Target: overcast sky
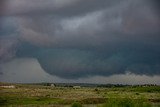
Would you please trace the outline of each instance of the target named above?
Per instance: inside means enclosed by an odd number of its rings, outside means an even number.
[[[160,84],[160,16],[160,4],[159,0],[44,0],[1,0],[0,3],[0,81],[9,82],[78,82],[101,83],[141,84],[148,83]]]

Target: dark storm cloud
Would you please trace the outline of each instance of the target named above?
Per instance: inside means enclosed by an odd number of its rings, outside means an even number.
[[[108,8],[112,6],[120,3],[120,1],[118,0],[111,1],[109,0],[103,0],[99,1],[95,0],[59,0],[48,0],[44,2],[43,0],[23,0],[2,0],[1,2],[3,10],[4,11],[1,11],[0,15],[34,15],[51,14],[57,14],[61,16],[67,16],[81,14],[85,14],[85,13],[94,11],[105,8]],[[124,1],[126,0],[121,0],[121,2]]]
[[[14,19],[10,18],[6,18],[2,17],[2,19],[0,16],[0,63],[7,61],[11,59],[15,56],[16,52],[16,48],[18,44],[18,41],[16,35],[17,37],[16,27],[14,23]]]
[[[6,0],[0,12],[0,20],[1,26],[0,36],[7,37],[8,42],[1,42],[5,40],[1,38],[0,58],[7,58],[9,59],[13,57],[30,57],[37,58],[40,64],[45,71],[53,75],[56,75],[65,78],[74,78],[91,76],[96,75],[100,75],[107,76],[117,74],[124,74],[128,72],[140,75],[160,75],[160,49],[159,51],[160,43],[160,17],[157,5],[158,1],[144,0],[139,1],[125,0],[121,1],[117,0],[112,1],[110,0],[49,0],[45,1],[41,0],[34,1],[28,0]],[[6,53],[9,53],[8,57]]]

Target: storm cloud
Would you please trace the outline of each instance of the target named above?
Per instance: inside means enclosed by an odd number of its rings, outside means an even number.
[[[1,0],[0,3],[0,63],[2,64],[15,58],[35,58],[46,72],[52,75],[55,75],[62,78],[72,79],[96,76],[109,76],[113,75],[131,73],[131,74],[152,76],[160,74],[160,18],[158,0],[119,0],[46,0],[48,1],[40,0]]]

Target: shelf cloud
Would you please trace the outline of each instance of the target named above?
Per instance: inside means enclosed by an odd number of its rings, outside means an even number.
[[[73,79],[96,76],[107,76],[130,73],[138,75],[147,75],[149,76],[160,75],[160,25],[159,0],[120,0],[68,0],[46,0],[48,1],[40,0],[1,0],[0,3],[0,65],[10,61],[15,58],[36,58],[43,70],[52,75],[55,75],[62,78]]]

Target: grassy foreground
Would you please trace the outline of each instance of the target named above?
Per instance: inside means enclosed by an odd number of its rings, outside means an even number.
[[[56,87],[37,85],[16,84],[15,83],[16,88],[0,88],[0,107],[17,107],[15,106],[22,107],[34,107],[32,106],[39,107],[160,107],[160,86],[156,86],[138,87],[140,86],[133,87],[129,86],[123,87],[102,88],[92,87],[83,87],[76,89],[75,89],[71,87]]]

